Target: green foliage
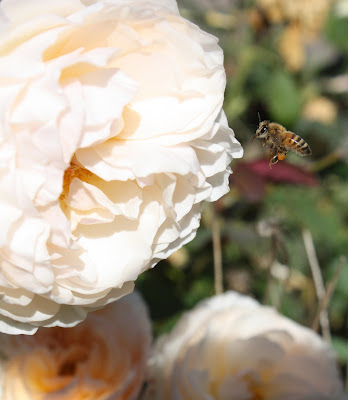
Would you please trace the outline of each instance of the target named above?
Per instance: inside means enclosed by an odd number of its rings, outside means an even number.
[[[294,77],[283,71],[278,71],[274,74],[272,74],[266,82],[264,97],[272,119],[276,121],[282,121],[282,123],[288,126],[292,125],[299,117],[301,107],[300,94]]]
[[[334,350],[335,348],[336,353],[338,356],[339,360],[342,364],[347,363],[348,357],[348,348],[346,340],[340,337],[333,337],[332,339],[332,343]]]
[[[282,314],[296,321],[308,322],[308,310],[304,306],[302,298],[294,293],[295,294],[284,296],[281,306],[280,310]]]
[[[276,216],[285,228],[291,230],[306,228],[310,230],[317,241],[323,245],[322,249],[326,249],[335,248],[339,249],[348,241],[348,233],[344,221],[341,217],[341,212],[332,199],[325,194],[325,190],[321,188],[313,188],[293,187],[290,191],[288,187],[282,187],[275,190],[270,191],[265,201],[265,214],[268,216]]]
[[[327,23],[326,30],[328,39],[337,47],[343,50],[348,50],[348,43],[347,39],[348,35],[348,17],[343,18],[333,13],[329,17]]]

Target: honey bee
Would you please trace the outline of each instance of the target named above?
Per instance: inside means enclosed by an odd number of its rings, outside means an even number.
[[[263,139],[263,146],[269,147],[273,156],[270,160],[270,168],[279,161],[284,159],[289,151],[293,151],[302,156],[307,156],[312,154],[310,147],[304,139],[292,132],[287,130],[286,128],[278,123],[267,121],[268,120],[262,121],[259,116],[260,122],[252,141],[256,138]]]

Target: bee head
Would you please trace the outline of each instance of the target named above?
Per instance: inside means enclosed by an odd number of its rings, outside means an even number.
[[[259,138],[263,138],[266,137],[267,133],[268,133],[268,129],[269,121],[265,120],[265,121],[260,122],[258,127],[256,131],[255,137]]]

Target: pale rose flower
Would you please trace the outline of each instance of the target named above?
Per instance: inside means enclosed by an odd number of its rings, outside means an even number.
[[[0,331],[8,333],[34,333],[38,326],[73,326],[86,317],[87,312],[102,306],[132,291],[137,276],[194,238],[200,220],[202,201],[215,201],[228,191],[229,164],[233,158],[242,156],[242,149],[227,122],[222,110],[225,81],[222,52],[215,38],[179,16],[175,0],[2,0],[0,4],[0,201],[1,234],[0,239]]]
[[[343,392],[332,351],[316,333],[282,316],[271,308],[260,305],[252,299],[233,292],[228,292],[203,302],[184,315],[169,335],[160,337],[155,346],[150,364],[151,370],[150,384],[145,397],[149,400],[300,400],[342,400],[348,398]]]
[[[34,336],[20,335],[16,336],[0,334],[1,371],[1,400],[79,400],[83,399],[98,400],[136,400],[144,382],[151,343],[151,329],[147,309],[140,296],[135,292],[89,315],[86,320],[74,328],[40,328]]]

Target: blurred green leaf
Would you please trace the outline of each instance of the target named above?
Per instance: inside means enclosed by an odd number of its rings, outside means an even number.
[[[183,298],[186,307],[191,308],[198,302],[203,299],[214,294],[214,284],[213,280],[205,277],[203,277],[193,282],[191,286],[189,291],[187,291]]]
[[[334,45],[343,50],[348,50],[348,43],[347,39],[348,35],[348,17],[343,18],[332,12],[328,19],[326,29],[327,37]]]
[[[285,295],[284,295],[282,299],[281,308],[280,312],[286,316],[296,321],[306,321],[308,317],[308,313],[306,309],[304,308],[300,297],[292,295],[293,296]]]
[[[347,362],[348,358],[348,345],[347,340],[336,336],[335,335],[332,339],[332,345],[337,355],[340,362],[343,363]]]
[[[340,212],[320,188],[313,188],[291,187],[290,191],[285,185],[269,192],[266,202],[266,211],[267,215],[276,217],[288,228],[293,228],[297,227],[299,235],[301,229],[308,228],[312,233],[314,239],[322,242],[322,249],[329,247],[334,247],[338,248],[342,243],[348,239],[348,233]]]
[[[277,71],[269,77],[266,86],[265,99],[269,108],[272,120],[279,122],[287,126],[291,125],[298,119],[301,107],[300,100],[300,94],[294,78],[288,73],[281,71]]]
[[[153,325],[153,327],[154,335],[157,336],[165,334],[170,332],[174,327],[180,318],[182,314],[183,313],[178,313],[176,314],[168,317],[164,319],[155,321]]]
[[[348,301],[348,260],[346,259],[342,268],[339,279],[336,286],[335,291],[343,295],[346,301]],[[331,262],[329,266],[328,266],[326,279],[327,281],[331,280],[340,262],[340,258],[336,258],[333,262]]]

